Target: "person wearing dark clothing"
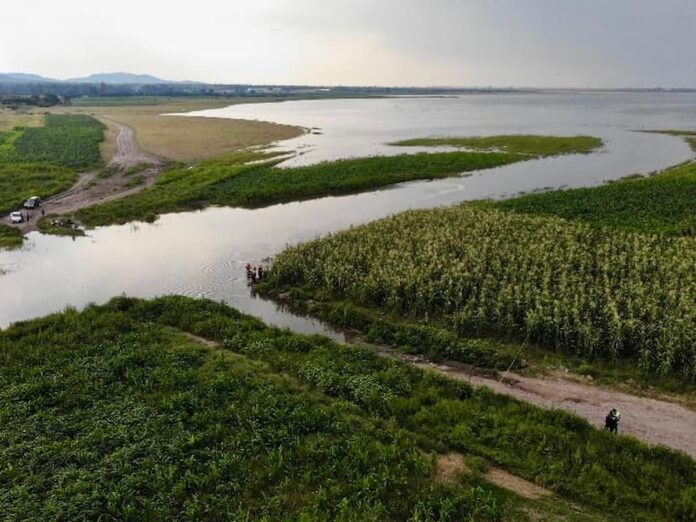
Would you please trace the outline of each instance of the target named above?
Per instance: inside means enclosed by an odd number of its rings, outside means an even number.
[[[605,418],[605,429],[613,433],[618,433],[618,426],[620,418],[620,414],[616,408],[614,408],[609,412]]]

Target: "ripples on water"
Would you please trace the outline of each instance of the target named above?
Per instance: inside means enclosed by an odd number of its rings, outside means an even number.
[[[300,164],[342,157],[405,152],[384,144],[400,139],[434,135],[484,135],[512,133],[587,134],[605,138],[605,150],[591,155],[573,155],[515,164],[458,178],[400,184],[390,188],[361,194],[304,201],[251,210],[225,208],[166,215],[154,223],[99,228],[78,239],[44,236],[33,232],[23,250],[0,253],[0,267],[9,273],[0,276],[0,326],[63,309],[67,305],[82,306],[90,302],[102,302],[118,294],[148,297],[172,293],[221,300],[270,323],[306,333],[323,333],[340,340],[343,336],[315,320],[289,314],[272,303],[249,294],[243,265],[247,262],[257,263],[292,244],[412,208],[431,208],[473,199],[506,197],[543,188],[590,186],[638,172],[647,173],[690,159],[692,152],[678,137],[632,132],[636,129],[663,128],[694,129],[696,124],[696,94],[643,93],[639,94],[475,95],[456,98],[353,100],[324,100],[246,105],[204,112],[207,116],[261,119],[321,128],[323,134],[308,134],[284,143],[283,147],[303,151],[289,163]]]

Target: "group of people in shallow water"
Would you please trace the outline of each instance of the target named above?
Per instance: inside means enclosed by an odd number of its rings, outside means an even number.
[[[268,269],[262,265],[255,267],[250,264],[252,263],[247,263],[245,266],[247,277],[247,282],[250,284],[255,284],[261,282],[267,274]]]

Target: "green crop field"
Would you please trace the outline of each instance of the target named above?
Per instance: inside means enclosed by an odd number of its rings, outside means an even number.
[[[590,358],[633,358],[645,371],[660,374],[675,372],[691,382],[696,381],[696,245],[692,239],[641,235],[569,222],[558,218],[529,216],[467,204],[454,208],[408,212],[284,251],[275,261],[270,281],[279,286],[298,286],[324,292],[331,296],[417,318],[439,317],[462,335],[516,336],[553,349]]]
[[[45,163],[79,170],[92,168],[99,165],[101,160],[100,156],[99,145],[103,139],[104,124],[91,117],[82,115],[66,115],[46,114],[45,126],[24,128],[14,142],[13,150],[7,151],[0,157],[0,161],[7,164],[16,163]]]
[[[459,175],[470,171],[488,169],[534,158],[545,140],[565,143],[565,148],[576,145],[577,138],[535,137],[534,141],[518,147],[528,153],[459,151],[451,152],[405,154],[393,156],[360,158],[327,162],[309,166],[288,168],[273,167],[276,162],[272,153],[244,151],[223,157],[205,161],[191,168],[183,166],[171,169],[163,174],[154,186],[140,193],[121,200],[81,210],[76,216],[86,225],[95,226],[139,220],[154,220],[159,213],[189,210],[211,205],[253,207],[335,194],[345,194],[418,179],[431,179]],[[266,161],[261,164],[250,164],[251,161]],[[596,146],[601,140],[592,139]]]
[[[558,492],[557,502],[575,501],[574,513],[600,509],[607,518],[634,520],[689,520],[696,512],[696,465],[686,456],[591,428],[586,422],[560,411],[547,411],[377,356],[371,349],[336,345],[325,338],[301,336],[270,328],[221,304],[175,296],[146,301],[121,297],[79,313],[73,310],[16,325],[0,333],[0,510],[7,518],[155,520],[189,519],[414,520],[538,520],[529,516],[529,503],[489,485],[479,471],[495,463]],[[447,484],[436,481],[435,457],[453,450],[464,455],[472,471]],[[182,332],[220,342],[221,349],[203,347]]]

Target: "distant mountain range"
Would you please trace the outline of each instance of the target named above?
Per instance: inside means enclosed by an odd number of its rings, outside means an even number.
[[[97,73],[84,77],[65,80],[61,80],[49,78],[34,74],[20,73],[0,73],[0,82],[13,83],[90,83],[98,84],[100,83],[118,85],[128,84],[132,85],[135,84],[148,85],[178,83],[165,80],[146,74],[135,74],[123,72],[115,72],[111,73]]]

